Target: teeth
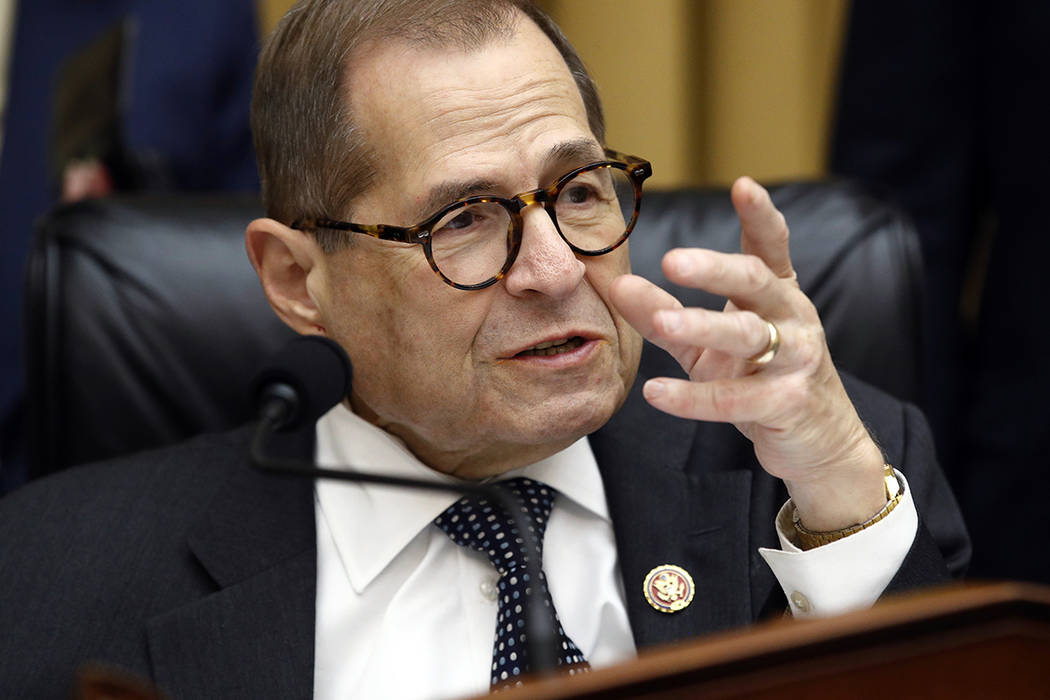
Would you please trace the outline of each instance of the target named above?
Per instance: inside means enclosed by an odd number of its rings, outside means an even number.
[[[554,341],[541,343],[518,354],[520,355],[543,356],[549,356],[559,354],[570,351],[579,347],[584,343],[584,339],[579,337],[573,337]]]
[[[549,341],[535,345],[531,350],[540,350],[555,346],[559,346],[564,344],[569,341],[568,337],[561,340]]]

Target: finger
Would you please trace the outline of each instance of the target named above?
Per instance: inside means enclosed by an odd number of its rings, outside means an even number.
[[[682,305],[674,296],[642,277],[628,274],[616,278],[610,286],[610,298],[615,308],[644,337],[651,340],[657,335],[652,319],[657,311],[683,309]]]
[[[723,253],[705,249],[675,249],[665,254],[662,263],[664,274],[670,281],[683,286],[702,289],[715,294],[729,298],[739,308],[752,310],[768,318],[779,318],[783,316],[783,309],[790,305],[793,288],[785,284],[758,256]]]
[[[719,351],[738,358],[748,359],[767,351],[771,341],[771,332],[768,323],[754,312],[719,312],[703,309],[689,308],[678,310],[661,310],[654,314],[654,330],[670,344],[677,343],[700,346]]]
[[[671,311],[683,309],[682,304],[672,295],[645,279],[635,275],[622,275],[614,280],[610,286],[610,299],[614,307],[642,336],[671,354],[687,372],[703,351],[703,348],[677,341],[659,332],[654,324],[655,315],[661,311]]]
[[[739,377],[718,379],[702,382],[662,377],[649,380],[643,385],[643,396],[655,408],[678,417],[696,420],[741,424],[767,421],[770,410],[770,400],[782,401],[783,396],[775,397],[769,386],[768,375],[753,374]]]
[[[743,253],[755,255],[763,260],[776,276],[786,278],[795,276],[790,257],[789,240],[789,229],[783,215],[774,205],[767,191],[750,177],[741,177],[736,180],[731,189],[731,199],[741,222],[741,248]]]

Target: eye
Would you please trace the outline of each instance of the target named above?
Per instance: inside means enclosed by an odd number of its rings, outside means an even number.
[[[465,210],[446,222],[441,229],[459,230],[467,228],[476,222],[479,217],[476,212],[469,210]]]
[[[453,236],[458,239],[464,236],[485,236],[495,228],[506,227],[507,216],[499,205],[488,203],[477,203],[450,211],[432,230],[432,236],[449,238]]]
[[[563,195],[568,203],[575,204],[584,204],[593,197],[593,192],[591,188],[581,183],[574,183],[564,191]]]
[[[557,204],[564,208],[570,208],[580,212],[598,207],[609,201],[611,193],[610,171],[604,167],[577,174],[573,179],[566,183],[558,196]]]

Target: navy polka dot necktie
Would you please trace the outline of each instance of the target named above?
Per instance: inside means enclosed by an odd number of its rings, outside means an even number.
[[[529,581],[527,570],[527,550],[511,518],[500,505],[491,503],[483,497],[468,495],[451,506],[433,521],[457,544],[485,553],[499,573],[498,589],[499,595],[491,679],[491,688],[495,690],[521,684],[520,677],[530,669],[525,639],[525,603]],[[556,491],[541,483],[527,478],[519,477],[494,485],[504,490],[518,503],[529,524],[529,535],[541,559],[543,539]],[[570,674],[589,667],[581,651],[565,633],[557,617],[544,575],[541,570],[538,602],[550,611],[557,632],[556,655],[558,666],[570,666]]]

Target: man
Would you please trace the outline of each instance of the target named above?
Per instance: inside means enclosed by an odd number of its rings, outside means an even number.
[[[966,562],[966,537],[915,412],[856,384],[852,394],[884,446],[876,446],[833,368],[816,314],[793,278],[785,223],[758,184],[744,178],[733,187],[745,256],[684,249],[668,253],[663,266],[670,280],[721,294],[732,300],[722,314],[683,308],[651,283],[629,275],[626,235],[648,164],[604,149],[600,106],[581,64],[551,22],[524,2],[304,2],[296,6],[278,28],[261,58],[252,113],[269,217],[248,225],[246,246],[275,312],[299,333],[328,335],[345,348],[355,364],[352,394],[308,431],[279,448],[322,463],[445,481],[528,477],[554,488],[554,510],[544,511],[543,565],[566,648],[596,667],[630,658],[637,648],[747,623],[768,612],[827,612],[869,604],[884,591],[939,581]],[[15,693],[57,687],[83,659],[99,658],[151,677],[174,697],[410,697],[473,693],[530,671],[493,623],[517,614],[486,555],[458,545],[452,522],[472,519],[450,497],[266,477],[245,465],[244,431],[68,475],[14,495],[0,521],[41,565],[15,553],[3,559],[18,609],[0,616],[7,629],[34,628],[19,636],[19,652],[0,656],[0,675]],[[640,331],[686,368],[689,379],[655,378],[631,393],[642,347]],[[639,590],[650,568],[656,573],[649,606]],[[758,546],[777,546],[776,519],[787,551],[757,551]],[[938,537],[937,545],[916,515],[916,502]],[[802,553],[791,541],[830,544]],[[887,460],[908,476],[906,484],[884,468]]]

